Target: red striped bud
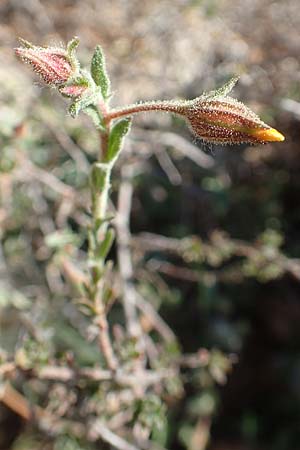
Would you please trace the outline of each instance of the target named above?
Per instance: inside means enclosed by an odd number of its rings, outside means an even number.
[[[26,63],[31,65],[33,69],[43,80],[47,84],[54,86],[58,86],[66,83],[70,77],[74,74],[74,68],[71,63],[70,58],[66,50],[62,48],[57,48],[51,47],[45,48],[32,45],[22,40],[23,47],[16,48],[15,51],[16,55],[22,59]]]
[[[195,135],[207,142],[219,144],[239,144],[243,143],[260,144],[275,141],[284,141],[283,135],[263,122],[255,113],[242,103],[230,97],[203,99],[196,99],[188,103],[185,110],[185,115]]]
[[[261,144],[269,142],[282,141],[285,139],[282,134],[265,123],[251,110],[242,103],[228,96],[228,94],[232,89],[238,80],[238,77],[234,77],[221,88],[203,95],[191,101],[186,102],[183,114],[187,119],[195,135],[200,138],[209,143],[224,144],[239,144],[244,143],[257,144]]]
[[[61,94],[67,97],[76,98],[80,97],[88,90],[88,86],[86,85],[82,85],[70,84],[72,85],[68,85],[64,86],[61,88],[59,90]]]

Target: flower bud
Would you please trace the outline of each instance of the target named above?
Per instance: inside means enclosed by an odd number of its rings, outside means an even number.
[[[67,85],[60,88],[59,91],[61,94],[67,97],[74,98],[82,97],[83,94],[88,90],[88,86],[83,84],[79,85],[73,84],[69,84],[71,85]]]
[[[260,144],[276,141],[283,141],[284,137],[281,133],[267,125],[252,111],[242,103],[230,97],[219,97],[200,97],[186,103],[184,115],[187,119],[195,135],[200,138],[209,143],[222,144],[239,144],[243,143]]]
[[[22,59],[26,63],[30,64],[35,72],[40,75],[40,76],[47,85],[57,86],[65,84],[74,73],[74,67],[72,66],[70,58],[66,50],[62,48],[57,48],[51,47],[45,48],[32,45],[22,40],[23,47],[16,48],[15,51],[16,55]]]

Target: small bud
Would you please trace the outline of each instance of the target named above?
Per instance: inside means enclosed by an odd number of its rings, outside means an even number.
[[[15,51],[16,55],[22,59],[26,63],[30,64],[35,72],[42,78],[45,83],[54,86],[64,85],[74,74],[74,66],[71,62],[68,53],[65,49],[51,47],[45,48],[32,45],[25,41],[21,40],[22,47],[16,48]]]
[[[261,144],[269,142],[282,141],[286,138],[280,133],[266,124],[252,111],[242,103],[230,97],[216,97],[209,99],[201,97],[186,103],[184,114],[188,121],[195,135],[200,138],[209,143],[222,144],[239,144],[244,143],[257,144]]]
[[[71,84],[73,85],[68,85],[64,86],[61,88],[59,90],[61,94],[67,97],[75,98],[82,97],[83,94],[88,90],[88,86],[86,85],[81,85]]]

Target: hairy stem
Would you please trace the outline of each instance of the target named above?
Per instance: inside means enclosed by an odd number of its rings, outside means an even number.
[[[112,164],[102,164],[101,162],[105,157],[107,150],[109,134],[109,127],[107,127],[107,131],[100,134],[101,148],[99,155],[99,162],[102,179],[101,189],[92,185],[92,221],[91,238],[89,244],[89,256],[92,263],[90,286],[90,295],[93,302],[96,316],[95,323],[98,327],[99,331],[98,340],[99,346],[104,356],[107,365],[110,370],[115,371],[118,364],[117,359],[114,352],[109,333],[109,327],[105,304],[105,282],[104,277],[105,261],[104,257],[102,260],[97,257],[97,250],[105,238],[108,226],[107,213],[108,202]]]
[[[101,149],[99,156],[99,162],[95,167],[98,171],[96,177],[99,176],[98,184],[92,186],[92,229],[89,252],[92,263],[91,276],[91,299],[94,305],[96,314],[95,321],[99,329],[99,346],[105,358],[106,363],[109,369],[116,370],[118,363],[114,353],[109,334],[109,327],[106,313],[104,295],[105,297],[105,281],[104,277],[105,267],[105,258],[101,259],[97,258],[97,249],[99,249],[99,245],[105,238],[109,223],[107,219],[107,208],[110,185],[111,174],[113,163],[103,163],[107,154],[110,128],[111,121],[118,118],[144,112],[155,111],[169,112],[182,115],[185,115],[186,102],[164,101],[156,101],[130,105],[110,111],[107,106],[103,101],[99,106],[106,125],[106,130],[100,133]],[[122,240],[122,237],[127,239],[128,227],[127,229],[128,213],[127,211],[123,218],[126,216],[125,222],[120,222],[118,226],[119,250],[119,260],[121,273],[124,275],[124,305],[129,335],[141,338],[141,331],[137,315],[135,301],[135,292],[131,284],[132,268],[128,261],[126,246]],[[123,198],[121,203],[126,204]],[[119,210],[123,206],[119,204]],[[130,201],[128,206],[130,210]]]
[[[186,103],[188,102],[172,101],[153,101],[149,102],[145,102],[136,104],[129,105],[121,108],[117,108],[112,110],[105,115],[105,120],[108,124],[111,120],[126,116],[130,116],[138,113],[154,111],[169,112],[181,115],[185,115]]]
[[[103,164],[101,169],[104,175],[103,180],[104,182],[101,191],[93,192],[92,199],[92,214],[93,226],[96,231],[97,237],[101,239],[103,235],[106,230],[108,223],[106,220],[107,216],[107,209],[110,184],[112,166],[109,164]],[[97,222],[102,224],[101,226],[97,226]]]

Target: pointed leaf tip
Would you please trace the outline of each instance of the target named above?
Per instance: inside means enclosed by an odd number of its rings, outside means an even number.
[[[35,46],[28,41],[20,37],[18,37],[18,40],[21,45],[25,48],[34,48]]]
[[[68,42],[67,46],[67,50],[69,54],[73,53],[74,51],[78,46],[80,41],[78,37],[76,36],[75,36],[71,39],[72,40]]]
[[[235,75],[224,84],[224,85],[217,89],[204,94],[203,96],[205,100],[208,99],[219,98],[226,97],[232,90],[238,81],[240,77],[241,76]]]
[[[126,118],[118,121],[113,127],[109,135],[108,148],[107,154],[105,158],[107,162],[110,162],[117,159],[118,156],[122,149],[123,143],[124,138],[130,129],[131,123],[131,118]]]
[[[91,64],[91,72],[93,79],[97,85],[101,88],[102,95],[105,100],[110,96],[110,81],[107,72],[106,68],[105,57],[102,49],[99,44],[95,49],[92,59]]]

